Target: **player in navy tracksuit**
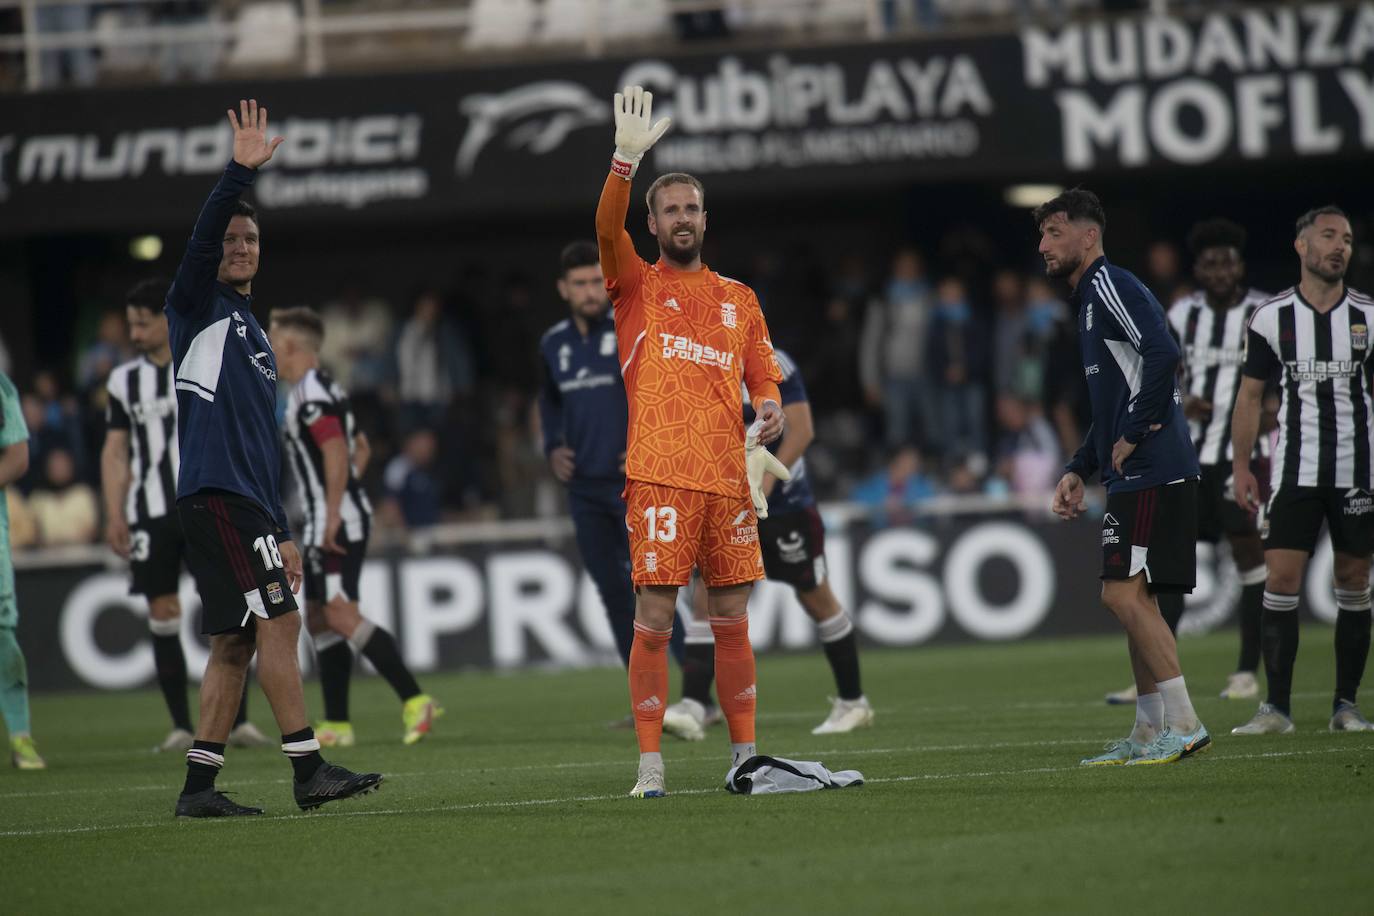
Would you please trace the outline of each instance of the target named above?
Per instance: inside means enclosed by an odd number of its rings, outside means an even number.
[[[282,749],[294,766],[294,798],[302,810],[372,789],[382,780],[380,774],[356,774],[324,761],[308,722],[297,658],[301,619],[292,593],[302,580],[302,562],[287,525],[279,490],[282,457],[276,422],[277,367],[268,338],[253,314],[251,289],[258,267],[260,232],[256,211],[239,199],[283,139],[266,134],[267,112],[255,102],[241,101],[238,115],[228,112],[234,133],[233,156],[201,212],[165,303],[175,375],[180,462],[176,504],[186,543],[185,561],[194,578],[203,603],[202,632],[210,637],[210,657],[201,687],[200,726],[187,756],[188,776],[175,810],[176,816],[211,817],[261,814],[261,809],[237,804],[214,788],[250,661],[257,653],[259,678],[282,732]]]
[[[572,315],[556,324],[543,335],[540,347],[545,372],[539,402],[545,452],[554,475],[568,487],[570,511],[582,560],[602,598],[621,659],[627,664],[633,639],[635,597],[632,582],[626,517],[624,464],[628,419],[628,408],[620,368],[613,317],[603,281],[596,244],[576,241],[563,249],[558,288]],[[671,649],[681,663],[683,640],[681,628],[675,628]]]
[[[1194,588],[1199,465],[1182,410],[1175,372],[1181,355],[1158,301],[1132,273],[1108,263],[1103,251],[1104,212],[1095,194],[1075,188],[1039,207],[1033,216],[1041,235],[1040,248],[1049,276],[1065,278],[1073,287],[1082,359],[1092,407],[1092,426],[1056,489],[1052,509],[1066,519],[1085,512],[1084,481],[1099,471],[1108,496],[1102,528],[1102,598],[1126,630],[1138,692],[1136,725],[1128,737],[1108,744],[1105,753],[1082,761],[1087,765],[1169,763],[1203,750],[1211,743],[1191,704],[1179,665],[1176,642],[1156,603],[1156,593],[1189,592]]]

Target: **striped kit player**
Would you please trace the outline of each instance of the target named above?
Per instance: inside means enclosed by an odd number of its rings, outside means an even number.
[[[1370,645],[1370,568],[1374,542],[1374,402],[1370,392],[1374,376],[1369,333],[1374,321],[1374,300],[1346,286],[1343,280],[1353,252],[1353,233],[1347,216],[1333,205],[1309,211],[1297,220],[1295,248],[1300,258],[1301,282],[1258,307],[1250,322],[1243,382],[1233,418],[1233,466],[1237,502],[1260,509],[1259,485],[1243,460],[1256,441],[1262,392],[1269,379],[1279,378],[1278,442],[1272,459],[1271,494],[1260,512],[1260,533],[1264,539],[1267,579],[1263,600],[1262,639],[1269,694],[1251,721],[1233,730],[1237,735],[1293,732],[1291,684],[1298,643],[1298,594],[1308,558],[1314,551],[1324,523],[1334,551],[1334,589],[1338,612],[1335,638],[1336,682],[1329,728],[1333,731],[1374,731],[1355,704]]]
[[[412,745],[427,735],[442,709],[422,690],[403,661],[392,633],[363,616],[359,607],[361,577],[373,511],[360,478],[371,454],[367,438],[358,428],[347,392],[319,364],[319,350],[325,331],[320,315],[305,307],[273,311],[270,323],[270,337],[281,379],[292,385],[282,427],[293,476],[297,479],[305,517],[301,535],[304,552],[306,624],[316,648],[326,716],[314,729],[321,746],[350,746],[356,742],[349,712],[349,688],[355,650],[367,658],[402,700],[403,742]]]
[[[1169,324],[1182,345],[1184,410],[1198,455],[1200,469],[1198,519],[1198,540],[1214,544],[1226,537],[1241,586],[1238,614],[1241,640],[1237,664],[1220,696],[1231,700],[1257,697],[1263,586],[1266,575],[1262,546],[1253,514],[1235,501],[1231,469],[1231,419],[1244,365],[1246,331],[1254,310],[1270,296],[1244,285],[1246,230],[1228,219],[1208,219],[1193,226],[1187,240],[1194,257],[1193,274],[1200,289],[1178,300],[1167,312]],[[1269,437],[1261,436],[1251,456],[1251,467],[1258,479],[1268,480]],[[1176,631],[1176,616],[1169,621]]]
[[[106,539],[110,546],[130,563],[132,594],[147,598],[156,675],[174,727],[157,749],[163,751],[186,751],[194,739],[188,699],[187,667],[181,640],[181,607],[178,593],[186,546],[175,502],[180,461],[175,384],[167,321],[163,309],[170,281],[154,277],[136,284],[126,295],[126,315],[131,343],[142,355],[113,369],[107,381],[106,434],[101,460],[102,487],[106,513]],[[270,746],[271,742],[247,720],[246,689],[228,742],[240,746]]]

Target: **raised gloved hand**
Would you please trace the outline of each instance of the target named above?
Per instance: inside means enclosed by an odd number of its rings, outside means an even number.
[[[653,95],[639,86],[628,86],[614,96],[613,110],[615,125],[615,150],[612,162],[612,171],[627,181],[632,179],[643,155],[669,128],[672,119],[665,117],[651,124],[652,101]]]

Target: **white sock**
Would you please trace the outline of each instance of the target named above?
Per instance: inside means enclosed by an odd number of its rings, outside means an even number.
[[[739,766],[750,758],[757,755],[756,746],[752,741],[745,743],[731,743],[732,766]]]
[[[1184,734],[1192,733],[1198,726],[1199,722],[1190,699],[1183,676],[1178,676],[1156,684],[1163,699],[1166,725],[1174,732]]]
[[[1165,718],[1164,702],[1160,692],[1138,695],[1137,699],[1135,724],[1130,736],[1131,740],[1141,744],[1147,744],[1163,729]]]

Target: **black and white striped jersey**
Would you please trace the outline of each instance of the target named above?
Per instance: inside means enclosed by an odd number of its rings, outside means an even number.
[[[125,505],[125,516],[130,526],[161,517],[175,510],[176,490],[180,461],[177,427],[177,406],[172,363],[159,367],[144,356],[117,366],[107,379],[106,428],[128,430],[131,482]]]
[[[1374,322],[1374,301],[1349,287],[1335,308],[1321,314],[1308,303],[1296,288],[1290,288],[1259,306],[1252,317],[1248,334],[1245,375],[1266,380],[1280,372],[1279,440],[1274,453],[1271,478],[1275,491],[1281,486],[1326,487],[1374,489],[1374,479],[1371,475],[1371,432],[1374,428],[1374,405],[1371,398],[1371,379],[1374,375],[1370,346],[1370,327]]]
[[[302,537],[304,546],[323,546],[326,517],[325,477],[322,444],[335,437],[342,437],[349,454],[349,477],[340,505],[340,541],[356,542],[366,540],[372,512],[372,508],[353,465],[356,426],[348,395],[324,370],[310,369],[290,393],[284,418],[284,432],[293,472],[299,482],[305,518]]]
[[[1200,465],[1217,465],[1231,461],[1231,419],[1245,360],[1246,331],[1255,309],[1270,298],[1269,294],[1249,288],[1239,303],[1224,312],[1215,311],[1207,303],[1205,293],[1199,291],[1181,298],[1170,307],[1167,316],[1171,328],[1180,341],[1183,358],[1183,392],[1213,405],[1211,416],[1205,421],[1190,420],[1189,424]],[[1260,436],[1256,445],[1256,457],[1269,455],[1268,436]]]

